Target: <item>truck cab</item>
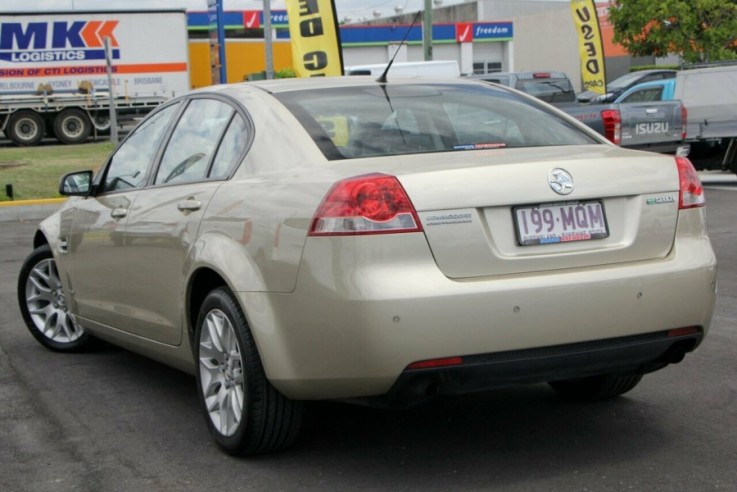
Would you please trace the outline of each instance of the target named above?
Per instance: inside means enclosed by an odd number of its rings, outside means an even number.
[[[674,99],[675,87],[676,79],[661,80],[642,83],[635,86],[622,93],[615,101],[615,103],[637,103],[670,100]]]

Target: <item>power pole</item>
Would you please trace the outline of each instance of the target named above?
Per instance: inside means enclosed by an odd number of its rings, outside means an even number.
[[[274,75],[273,64],[272,30],[271,21],[271,13],[270,0],[264,0],[263,17],[264,15],[264,29],[265,57],[265,79],[273,79]]]
[[[429,61],[433,59],[432,48],[432,0],[425,0],[424,4],[423,29],[423,44],[424,60]]]

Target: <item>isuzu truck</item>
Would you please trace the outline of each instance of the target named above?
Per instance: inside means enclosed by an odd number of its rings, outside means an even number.
[[[53,136],[63,143],[77,143],[85,141],[91,134],[110,130],[109,110],[111,101],[122,121],[147,112],[168,99],[190,89],[188,45],[186,12],[182,10],[145,10],[141,11],[85,11],[0,13],[0,129],[16,145],[36,145],[46,136]],[[108,60],[110,64],[110,85],[108,81]]]
[[[694,164],[697,168],[714,166],[737,173],[737,65],[733,62],[722,62],[713,65],[679,71],[675,78],[645,83],[635,86],[620,96],[621,102],[648,101],[666,101],[676,99],[682,101],[688,112],[688,124],[686,130],[686,141],[691,147],[692,156],[696,157]]]

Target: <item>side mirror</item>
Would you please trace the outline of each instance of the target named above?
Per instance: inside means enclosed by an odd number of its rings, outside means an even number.
[[[88,171],[73,172],[65,175],[61,178],[59,188],[59,193],[64,196],[85,196],[90,193],[93,174],[93,172],[88,170]]]

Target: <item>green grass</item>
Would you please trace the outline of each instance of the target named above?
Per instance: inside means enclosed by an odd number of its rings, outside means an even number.
[[[91,169],[97,171],[114,147],[111,142],[101,142],[78,145],[68,145],[29,147],[14,147],[0,148],[0,201],[9,200],[5,192],[6,184],[12,184],[13,188],[14,200],[21,200],[53,198],[59,197],[58,188],[60,177],[68,172]]]

